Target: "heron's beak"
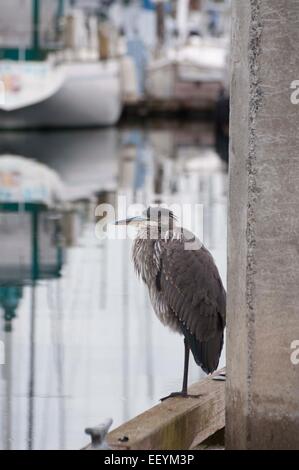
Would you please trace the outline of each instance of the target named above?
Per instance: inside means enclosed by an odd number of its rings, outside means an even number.
[[[116,220],[115,225],[138,225],[139,223],[146,222],[147,220],[145,217],[141,216],[137,216],[133,217],[130,217],[126,219],[117,221]]]

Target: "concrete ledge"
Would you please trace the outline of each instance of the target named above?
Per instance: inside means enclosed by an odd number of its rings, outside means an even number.
[[[225,382],[212,380],[212,376],[217,376],[221,370],[203,379],[189,388],[190,393],[202,395],[201,397],[184,399],[180,398],[172,398],[152,408],[114,430],[108,434],[108,444],[112,449],[125,450],[184,450],[193,449],[225,426]]]

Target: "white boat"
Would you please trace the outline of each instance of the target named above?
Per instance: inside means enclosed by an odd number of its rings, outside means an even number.
[[[225,80],[226,62],[228,47],[225,41],[217,38],[209,38],[191,37],[185,45],[178,48],[167,49],[162,57],[152,60],[149,65],[147,71],[146,86],[147,94],[151,97],[159,99],[187,99],[196,96],[200,93],[199,85],[203,85],[206,91],[210,88],[206,86],[209,85],[214,97],[215,89],[219,92],[219,86],[222,86]]]
[[[146,94],[151,98],[163,100],[185,100],[190,102],[204,99],[215,102],[220,90],[225,83],[227,70],[227,61],[229,46],[229,41],[227,36],[215,37],[207,33],[204,23],[204,17],[199,11],[196,20],[196,25],[190,23],[189,16],[189,0],[179,0],[177,11],[177,26],[178,38],[157,51],[148,65],[146,76]]]
[[[83,10],[67,9],[59,17],[62,30],[57,24],[57,10],[53,9],[53,4],[60,5],[58,1],[34,2],[35,10],[30,11],[32,3],[26,3],[28,12],[35,18],[34,24],[27,23],[28,32],[23,47],[20,46],[23,30],[13,24],[13,3],[7,1],[3,14],[8,18],[0,18],[1,55],[4,59],[0,61],[0,128],[82,127],[111,125],[117,122],[121,114],[126,87],[123,82],[124,65],[128,59],[124,51],[120,52],[118,48],[119,40],[113,29],[105,25],[104,33],[98,32],[98,23],[96,17],[86,17]],[[48,18],[49,11],[42,8],[51,8],[52,16]],[[15,26],[17,30],[15,39],[13,33]],[[8,25],[4,24],[7,19]]]
[[[60,64],[56,64],[49,60],[45,62],[5,61],[0,62],[0,79],[4,85],[4,98],[0,104],[0,128],[76,127],[110,125],[114,124],[119,120],[122,108],[121,66],[119,61],[111,59],[106,61],[67,62]]]

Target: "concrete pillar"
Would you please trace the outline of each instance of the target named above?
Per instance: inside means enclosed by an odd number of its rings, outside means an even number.
[[[299,365],[295,365],[294,358],[299,357],[293,352],[293,365],[291,358],[293,341],[299,340],[299,105],[291,103],[291,83],[299,79],[299,0],[233,0],[233,30],[231,98],[230,198],[229,221],[228,274],[227,368],[226,409],[226,446],[231,449],[299,449]]]

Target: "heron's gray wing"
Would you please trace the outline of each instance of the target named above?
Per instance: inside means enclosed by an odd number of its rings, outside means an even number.
[[[186,250],[183,240],[171,240],[167,241],[160,241],[161,246],[160,269],[158,274],[160,293],[180,322],[183,332],[189,343],[196,361],[206,370],[213,369],[215,362],[217,367],[223,341],[223,331],[225,323],[226,296],[218,270],[211,255],[205,247],[195,250]],[[202,357],[206,355],[206,361]],[[209,362],[205,368],[205,362]]]
[[[205,247],[198,250],[185,250],[184,242],[180,240],[172,240],[161,243],[160,269],[157,275],[160,287],[160,294],[163,295],[168,304],[176,316],[197,339],[202,341],[210,339],[217,331],[219,327],[224,328],[225,324],[225,312],[226,298],[225,293],[218,270],[211,255]]]

